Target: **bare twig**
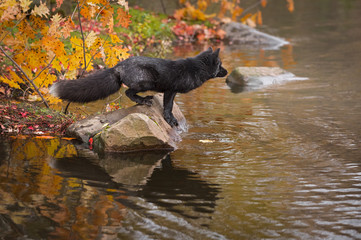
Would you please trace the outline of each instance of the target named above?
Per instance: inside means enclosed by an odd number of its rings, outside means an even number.
[[[71,20],[73,20],[74,15],[77,10],[78,7],[76,6],[74,9],[74,10],[71,16]]]
[[[55,59],[56,55],[54,55],[54,56],[47,66],[42,69],[33,79],[34,80],[38,77],[39,77],[42,72],[50,66],[54,59]]]
[[[164,0],[160,0],[161,6],[164,14],[167,14],[164,2],[162,1]]]
[[[74,9],[74,10],[71,16],[71,20],[73,20],[75,14],[78,8],[78,4]],[[87,1],[83,1],[80,7],[81,8],[86,2]]]
[[[243,11],[240,17],[241,18],[246,15],[246,13],[253,9],[254,8],[261,4],[261,0],[257,0],[254,4],[247,8]]]
[[[91,59],[89,60],[88,64],[84,69],[81,75],[82,76],[85,72],[87,68],[88,68],[90,64],[93,60],[95,56],[96,55],[100,52],[100,48],[96,53],[92,55]],[[102,45],[104,45],[104,44],[107,40],[109,37],[109,36],[108,34],[104,41]]]
[[[97,20],[101,12],[105,9],[106,5],[104,5],[100,10],[97,15],[95,19]]]
[[[78,12],[78,16],[80,29],[82,37],[83,45],[83,49],[84,65],[84,69],[87,65],[86,60],[86,56],[85,41],[84,35],[81,22],[81,17],[79,4],[79,0],[77,0]]]
[[[0,40],[0,45],[2,42],[11,31],[12,33],[12,31],[24,18],[28,15],[24,15],[11,29],[12,30],[7,31],[7,32]]]
[[[43,96],[38,88],[34,83],[33,80],[31,80],[21,67],[17,64],[12,57],[8,55],[2,47],[1,45],[0,48],[0,49],[4,54],[18,69],[24,76],[26,81],[27,81],[33,86],[35,90],[41,98],[43,101],[46,107],[49,108],[49,106],[46,100]]]

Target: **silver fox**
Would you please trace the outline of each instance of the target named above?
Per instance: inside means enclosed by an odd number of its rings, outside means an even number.
[[[210,79],[218,77],[225,77],[228,73],[226,69],[222,67],[222,63],[219,57],[220,48],[214,51],[210,48],[194,57],[176,60],[171,60],[138,56],[131,57],[119,63],[112,68],[100,71],[80,79],[68,81],[69,80],[60,81],[51,86],[50,93],[55,96],[67,101],[84,103],[102,99],[118,91],[123,83],[130,88],[124,92],[133,101],[139,104],[152,105],[152,96],[141,97],[136,93],[148,91],[154,91],[164,93],[163,102],[164,107],[163,114],[164,118],[170,126],[178,126],[178,122],[172,113],[173,103],[175,97],[177,93],[186,93],[201,86],[205,82]]]

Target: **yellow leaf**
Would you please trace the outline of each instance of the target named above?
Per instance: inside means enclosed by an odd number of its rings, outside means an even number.
[[[6,8],[10,6],[14,6],[17,5],[17,1],[15,0],[9,0],[5,1],[0,1],[0,7],[2,8]]]
[[[50,104],[57,104],[61,102],[62,102],[62,100],[51,95],[51,94],[47,94],[46,93],[45,98],[48,102]]]
[[[0,76],[0,81],[4,83],[9,85],[11,88],[20,89],[20,85],[14,81],[9,79],[6,77]]]
[[[31,0],[20,0],[20,5],[22,9],[23,12],[27,12],[29,9],[29,7],[32,2]]]
[[[60,72],[63,70],[63,66],[61,62],[62,61],[60,61],[57,59],[56,59],[52,62],[52,66],[51,64],[52,68],[53,68]]]
[[[35,6],[31,13],[31,15],[45,17],[48,15],[49,15],[49,10],[45,3],[41,2],[40,2],[39,6]]]
[[[77,37],[73,36],[72,38],[71,36],[70,42],[71,40],[72,48],[76,49],[74,50],[76,51],[82,51],[83,47],[83,43],[82,39],[81,39]]]
[[[87,36],[85,40],[85,43],[88,48],[89,48],[93,45],[97,38],[97,34],[93,31],[91,31]]]
[[[43,71],[41,75],[34,81],[39,87],[43,87],[46,88],[50,85],[55,81],[57,80],[57,77],[55,75],[47,73],[49,72],[47,71]]]
[[[77,75],[77,73],[76,69],[71,71],[70,71],[66,73],[66,78],[69,79],[75,79]]]
[[[122,42],[117,35],[113,34],[110,34],[111,39],[112,43],[118,43]]]
[[[51,19],[51,24],[49,28],[48,33],[50,35],[57,35],[55,36],[59,35],[59,31],[58,30],[60,27],[60,25],[64,20],[58,13],[54,15]]]
[[[10,70],[10,74],[11,76],[13,81],[19,83],[24,83],[23,79],[18,76],[19,75],[15,73],[17,72],[11,71]]]
[[[19,14],[20,10],[18,7],[19,6],[9,6],[2,14],[0,20],[3,21],[11,20],[15,19],[18,14]]]

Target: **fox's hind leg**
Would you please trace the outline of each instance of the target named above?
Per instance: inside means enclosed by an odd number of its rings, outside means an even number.
[[[136,94],[139,92],[132,89],[129,89],[125,91],[125,94],[133,101],[139,104],[151,106],[152,104],[152,102],[153,96],[150,96],[142,97]]]
[[[173,106],[173,102],[176,95],[176,92],[165,92],[164,95],[163,99],[164,113],[163,111],[164,118],[168,124],[172,127],[174,126],[178,126],[178,122],[176,118],[174,116],[172,112]]]

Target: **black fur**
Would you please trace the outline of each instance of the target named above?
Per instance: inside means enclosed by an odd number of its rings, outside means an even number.
[[[176,60],[170,60],[138,56],[129,58],[119,63],[115,67],[102,71],[98,72],[81,79],[70,81],[61,81],[53,85],[50,90],[52,94],[62,99],[72,102],[88,102],[104,98],[118,91],[122,83],[129,87],[125,94],[132,100],[139,104],[151,105],[152,96],[142,97],[136,94],[140,92],[153,91],[164,93],[164,118],[171,126],[175,126],[179,125],[172,113],[173,101],[177,93],[186,93],[200,86],[207,80],[217,77],[223,77],[227,75],[227,70],[223,68],[219,56],[220,48],[213,52],[212,47],[195,57]]]

